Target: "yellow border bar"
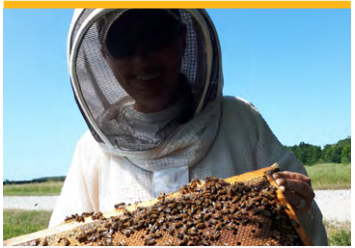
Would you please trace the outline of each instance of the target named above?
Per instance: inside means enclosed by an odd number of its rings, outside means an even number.
[[[351,1],[4,1],[4,8],[79,8],[232,8],[255,9],[329,9],[327,8],[335,9],[342,8],[347,9],[351,9]]]

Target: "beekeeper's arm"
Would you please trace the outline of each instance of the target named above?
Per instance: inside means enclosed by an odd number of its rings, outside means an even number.
[[[80,214],[85,211],[99,211],[98,192],[98,180],[94,180],[98,178],[97,169],[91,164],[95,162],[95,151],[90,147],[86,141],[88,137],[86,135],[91,135],[88,131],[79,141],[76,147],[73,158],[72,163],[63,186],[61,193],[58,199],[50,220],[49,227],[53,227],[59,225],[64,221],[65,217],[76,213]]]
[[[292,172],[290,173],[284,173],[292,176],[296,176],[298,179],[302,179],[308,177],[305,167],[297,160],[293,153],[288,150],[280,143],[256,108],[251,105],[251,109],[256,125],[255,136],[256,144],[254,144],[255,150],[255,157],[254,157],[256,164],[262,167],[265,167],[277,162],[279,165],[281,172]],[[298,218],[305,230],[313,245],[327,245],[327,238],[324,226],[322,221],[323,217],[314,199],[309,201],[310,209],[301,213],[296,211]],[[307,186],[308,181],[299,181],[301,188],[304,186],[304,188],[307,194],[309,193]],[[292,201],[290,195],[286,195],[289,201]],[[313,193],[313,189],[309,187],[312,193]],[[306,185],[301,185],[303,182]],[[303,175],[294,174],[299,173]],[[285,185],[287,191],[287,185]]]

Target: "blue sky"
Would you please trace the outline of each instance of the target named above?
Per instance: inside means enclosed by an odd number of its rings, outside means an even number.
[[[253,103],[259,110],[281,142],[286,145],[294,145],[302,141],[321,146],[335,142],[351,134],[351,49],[351,9],[252,9],[208,9],[219,34],[222,51],[222,62],[225,82],[224,94],[242,97]],[[54,176],[65,175],[69,168],[76,143],[87,127],[75,103],[69,80],[66,58],[66,40],[73,9],[3,9],[3,16],[3,160],[3,179],[16,180],[32,179],[44,176]]]

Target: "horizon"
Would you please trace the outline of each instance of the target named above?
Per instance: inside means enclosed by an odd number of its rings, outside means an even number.
[[[293,146],[303,142],[323,148],[327,144],[334,144],[351,135],[351,9],[207,9],[216,27],[221,44],[224,81],[223,94],[241,97],[255,105],[276,136],[284,146]],[[3,180],[28,180],[55,175],[66,175],[69,168],[77,141],[88,128],[75,102],[70,83],[66,59],[67,34],[74,9],[3,9],[3,16],[3,145]]]

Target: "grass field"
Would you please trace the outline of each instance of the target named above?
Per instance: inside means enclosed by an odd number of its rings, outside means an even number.
[[[26,184],[22,184],[4,185],[3,188],[3,195],[6,196],[32,196],[53,195],[59,195],[62,187],[63,186],[63,182],[53,182],[49,181],[49,182],[40,183]]]
[[[11,210],[3,210],[3,239],[5,240],[14,237],[42,230],[47,228],[49,223],[50,217],[52,213],[51,211],[33,211]]]
[[[311,179],[312,184],[313,188],[317,190],[324,189],[351,189],[351,164],[346,165],[340,164],[336,164],[328,163],[326,164],[319,164],[310,166],[306,166],[307,173]]]
[[[328,237],[328,244],[331,246],[351,246],[351,221],[339,222],[331,221],[333,222],[324,221],[324,223]]]
[[[32,211],[10,210],[3,210],[3,239],[5,240],[14,237],[42,230],[47,228],[51,214],[51,211]],[[351,222],[326,222],[325,220],[324,224],[326,228],[328,236],[328,241],[329,245],[336,246],[351,246]]]

